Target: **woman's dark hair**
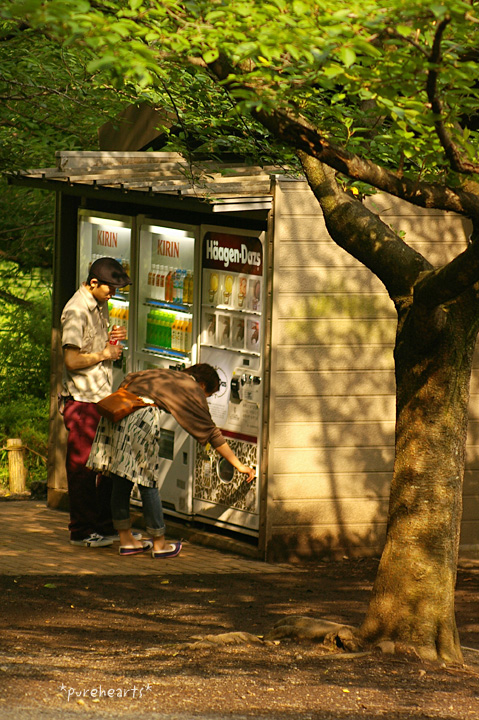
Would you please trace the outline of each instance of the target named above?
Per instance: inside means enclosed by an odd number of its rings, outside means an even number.
[[[212,394],[218,391],[220,386],[220,379],[218,373],[211,365],[204,363],[199,363],[183,370],[184,373],[193,376],[198,383],[203,383],[208,394]]]

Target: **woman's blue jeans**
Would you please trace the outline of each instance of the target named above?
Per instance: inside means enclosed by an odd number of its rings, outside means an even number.
[[[131,528],[130,511],[130,498],[134,483],[127,479],[111,473],[113,484],[111,500],[112,518],[115,529],[120,530],[127,530]],[[139,484],[138,486],[142,500],[143,510],[143,515],[147,532],[153,537],[162,537],[165,533],[165,526],[161,500],[158,488],[144,486]]]

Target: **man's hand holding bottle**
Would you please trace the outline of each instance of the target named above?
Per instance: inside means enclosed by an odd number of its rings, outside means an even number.
[[[121,341],[126,339],[126,329],[124,326],[120,326],[114,325],[111,330],[109,334],[109,341],[105,349],[107,353],[109,359],[116,360],[120,358],[122,354],[123,350],[123,346],[121,343]]]

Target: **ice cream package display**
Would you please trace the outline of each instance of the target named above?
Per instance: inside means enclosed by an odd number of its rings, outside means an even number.
[[[236,316],[232,318],[231,346],[236,349],[242,350],[245,346],[245,318]]]
[[[231,347],[232,343],[231,334],[232,319],[230,315],[219,313],[217,315],[217,344],[221,346]]]
[[[234,302],[233,293],[235,285],[235,279],[234,275],[230,273],[226,273],[221,275],[221,296],[220,303],[228,306],[232,306]]]
[[[235,302],[236,306],[240,309],[246,309],[247,288],[248,282],[248,276],[244,275],[239,275],[237,279],[236,288],[236,293]]]
[[[206,345],[217,345],[216,334],[216,328],[217,326],[216,315],[214,311],[203,310],[202,323],[201,342]]]
[[[260,347],[260,324],[259,320],[255,319],[247,319],[246,336],[246,349],[253,352],[258,352]]]
[[[248,276],[243,274],[227,273],[220,272],[216,270],[207,270],[204,275],[203,296],[203,303],[217,307],[224,306],[234,310],[242,310],[260,312],[262,300],[262,279],[256,276]]]
[[[261,279],[253,276],[248,279],[248,288],[246,301],[248,310],[257,311],[261,311]]]
[[[216,271],[211,270],[206,273],[206,281],[204,284],[203,302],[208,303],[215,305],[219,304],[220,300],[220,293],[218,292],[220,287],[219,278],[220,274]]]
[[[224,305],[232,307],[234,303],[234,296],[235,278],[232,273],[222,273],[215,270],[208,270],[205,274],[205,279],[203,291],[203,303],[218,306]]]
[[[218,306],[223,305],[233,307],[234,301],[235,276],[231,273],[224,273],[209,269],[206,273],[203,295],[203,303]]]

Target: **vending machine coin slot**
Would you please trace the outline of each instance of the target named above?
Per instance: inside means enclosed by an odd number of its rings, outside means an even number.
[[[239,379],[235,377],[233,377],[231,381],[231,396],[230,400],[233,402],[239,402],[241,401],[240,392],[240,388],[241,388]]]

